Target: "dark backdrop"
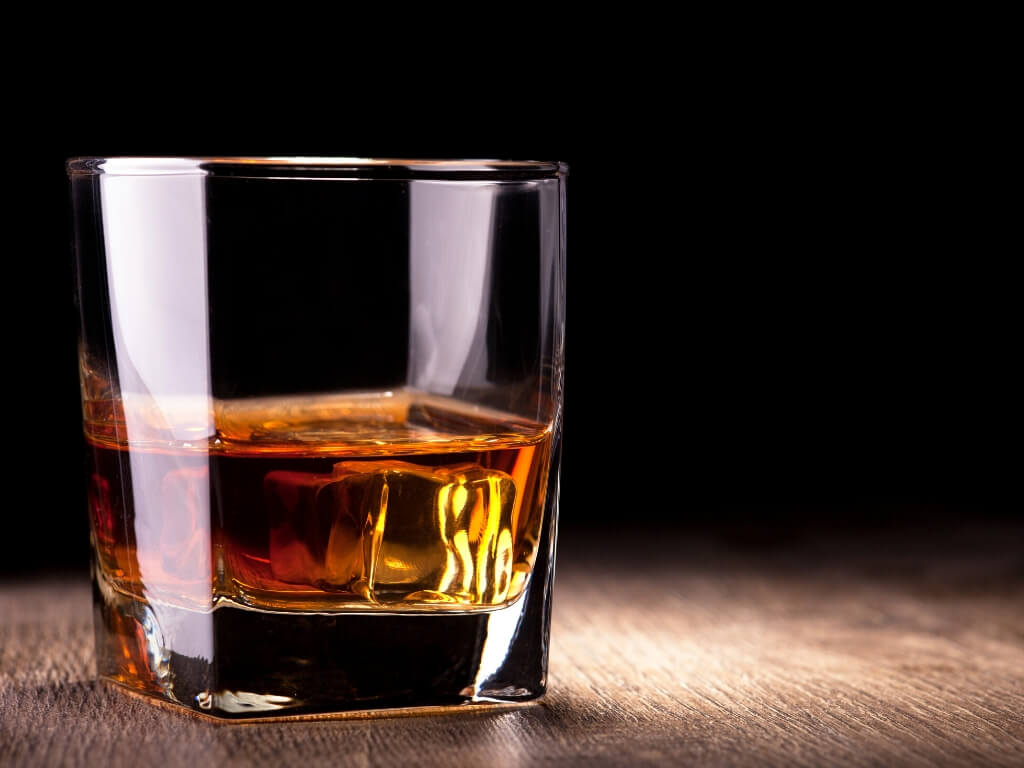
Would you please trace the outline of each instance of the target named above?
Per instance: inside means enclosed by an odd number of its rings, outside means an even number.
[[[928,157],[839,123],[807,123],[803,104],[774,101],[770,110],[722,111],[682,104],[684,123],[641,100],[596,103],[570,95],[560,104],[543,92],[462,103],[450,94],[397,105],[320,103],[316,108],[224,96],[216,109],[158,91],[147,99],[91,96],[69,106],[45,99],[17,128],[17,154],[4,181],[18,198],[9,207],[6,265],[6,552],[0,570],[13,573],[85,565],[87,549],[65,157],[82,154],[307,154],[561,159],[570,162],[566,432],[563,477],[563,534],[665,526],[770,529],[779,536],[811,526],[883,526],[1017,516],[1016,469],[1003,439],[1009,412],[1007,361],[1018,354],[999,257],[960,210],[944,199]]]

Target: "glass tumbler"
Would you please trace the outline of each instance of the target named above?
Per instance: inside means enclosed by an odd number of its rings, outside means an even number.
[[[86,439],[98,673],[104,680],[219,718],[285,717],[359,710],[527,701],[545,692],[558,500],[565,296],[565,164],[543,162],[265,158],[78,158],[68,163],[74,218],[78,305],[81,313],[80,374]]]

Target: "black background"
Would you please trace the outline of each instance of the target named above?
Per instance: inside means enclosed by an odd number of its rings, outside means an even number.
[[[1019,517],[1007,369],[1019,353],[1003,253],[984,232],[983,220],[938,153],[944,143],[910,104],[867,98],[849,104],[746,86],[724,98],[707,95],[669,100],[667,92],[587,96],[580,81],[545,83],[478,99],[467,89],[402,87],[393,98],[303,93],[284,100],[252,92],[191,93],[174,88],[173,77],[144,95],[111,83],[71,102],[54,91],[24,104],[5,181],[16,197],[8,206],[5,300],[5,551],[0,570],[11,574],[84,567],[88,557],[65,157],[88,154],[273,154],[564,159],[570,164],[566,426],[563,476],[562,535],[669,525],[785,537],[814,526],[879,527]]]

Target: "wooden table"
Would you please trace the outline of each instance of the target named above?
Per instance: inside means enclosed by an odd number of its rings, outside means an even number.
[[[744,537],[665,532],[591,540],[563,536],[556,592],[549,694],[542,703],[513,709],[468,711],[463,714],[224,726],[161,708],[93,681],[90,590],[81,576],[0,585],[0,765],[136,766],[335,765],[703,764],[758,765],[1024,765],[1024,525],[1000,526],[817,535],[791,533],[750,548]]]

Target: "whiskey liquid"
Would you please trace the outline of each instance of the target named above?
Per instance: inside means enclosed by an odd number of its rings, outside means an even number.
[[[90,514],[99,574],[112,589],[129,597],[200,610],[225,602],[274,611],[358,611],[417,612],[490,610],[511,603],[522,594],[535,562],[542,523],[551,433],[548,426],[450,399],[402,392],[178,403],[119,400],[88,401],[85,405],[87,438],[91,447]]]

